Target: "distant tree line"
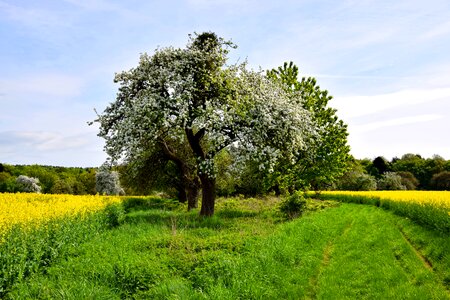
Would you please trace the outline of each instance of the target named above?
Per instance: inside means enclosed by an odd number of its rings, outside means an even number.
[[[390,161],[381,156],[374,159],[353,159],[349,162],[343,175],[335,177],[333,181],[316,186],[317,180],[309,180],[298,173],[295,182],[300,185],[293,187],[302,188],[300,183],[307,184],[306,189],[337,190],[450,190],[450,160],[446,160],[440,156],[436,155],[431,158],[425,158],[415,154],[406,154],[399,158],[394,158]],[[222,152],[214,161],[217,169],[217,193],[221,196],[231,196],[236,195],[253,196],[269,194],[283,194],[292,193],[292,187],[276,176],[289,176],[288,172],[283,173],[271,172],[259,169],[257,163],[250,161],[242,164],[233,153],[233,149]],[[176,184],[178,176],[176,170],[176,165],[160,156],[158,163],[142,165],[148,173],[132,173],[125,165],[120,169],[121,180],[127,193],[132,194],[146,194],[155,191],[162,191],[173,197],[179,197],[179,191]]]
[[[93,195],[97,194],[106,195],[122,195],[126,193],[119,182],[119,172],[105,165],[97,168],[60,167],[37,165],[10,165],[0,163],[0,192],[7,192],[11,193],[18,192],[27,192],[53,194]]]
[[[12,165],[0,163],[0,192],[39,192],[51,194],[72,194],[76,195],[97,194],[96,185],[96,168],[57,167],[53,166],[33,165]]]
[[[179,180],[175,165],[169,160],[159,157],[153,164],[153,174],[151,168],[144,168],[149,172],[145,173],[140,172],[136,173],[131,172],[129,166],[119,166],[116,171],[110,172],[103,167],[93,168],[60,167],[36,165],[18,165],[0,164],[0,192],[39,192],[53,194],[72,194],[76,195],[93,194],[114,194],[145,195],[161,192],[170,197],[188,200],[180,196]],[[353,159],[344,174],[321,188],[331,190],[450,190],[450,160],[446,160],[437,154],[428,159],[416,154],[406,154],[399,158],[395,157],[390,161],[381,156],[372,159]],[[290,192],[285,185],[266,170],[260,170],[257,164],[250,161],[241,166],[231,151],[224,151],[216,158],[217,178],[217,193],[221,196],[231,196],[235,195],[256,196],[270,193],[281,194]],[[165,168],[160,167],[165,164]]]
[[[395,157],[390,161],[381,156],[377,157],[374,160],[366,159],[359,160],[355,159],[345,174],[335,182],[333,189],[344,190],[441,190],[450,190],[450,160],[446,160],[437,154],[430,158],[424,158],[417,154],[407,153],[400,158]]]

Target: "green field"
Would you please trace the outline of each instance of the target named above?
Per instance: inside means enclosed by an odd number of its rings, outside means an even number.
[[[215,217],[201,219],[196,211],[188,213],[173,204],[140,201],[128,206],[127,213],[120,226],[105,231],[94,237],[48,267],[13,286],[7,297],[13,299],[450,299],[450,237],[441,232],[426,228],[377,207],[353,204],[342,204],[309,200],[310,211],[294,221],[285,221],[275,209],[277,199],[225,200],[221,198]]]

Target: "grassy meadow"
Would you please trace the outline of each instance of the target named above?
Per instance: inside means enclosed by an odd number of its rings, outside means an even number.
[[[423,225],[431,227],[444,232],[450,235],[450,191],[360,191],[356,192],[342,191],[328,191],[321,194],[322,198],[352,203],[369,204],[384,208],[392,211],[400,215],[408,217]]]
[[[285,218],[278,208],[281,199],[273,197],[258,199],[231,198],[218,200],[216,214],[210,218],[199,217],[197,211],[186,212],[186,207],[174,201],[149,197],[123,198],[119,202],[107,200],[102,209],[81,213],[64,214],[31,227],[17,224],[5,230],[0,245],[1,275],[0,298],[9,299],[450,299],[450,235],[432,226],[420,225],[412,219],[375,206],[308,199],[305,211],[301,217],[291,220]]]

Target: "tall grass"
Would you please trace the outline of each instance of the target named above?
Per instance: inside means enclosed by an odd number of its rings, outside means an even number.
[[[40,272],[57,260],[69,256],[84,242],[97,235],[104,230],[118,225],[123,211],[119,197],[86,196],[57,195],[20,194],[0,194],[0,298],[4,297],[10,290],[12,286],[21,282],[32,275]]]

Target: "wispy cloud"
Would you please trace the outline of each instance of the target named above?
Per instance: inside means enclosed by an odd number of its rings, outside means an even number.
[[[374,79],[388,79],[403,80],[412,79],[416,79],[419,77],[407,76],[385,76],[379,75],[381,76],[373,75],[349,75],[329,74],[310,74],[304,73],[306,74],[300,74],[300,76],[309,77],[309,76],[317,78],[321,78],[340,79],[369,79],[367,80]]]
[[[447,36],[450,35],[450,21],[446,21],[437,25],[429,30],[423,33],[419,38],[426,40],[438,38],[443,36]]]
[[[4,131],[0,133],[0,155],[2,162],[6,162],[14,164],[39,164],[69,166],[74,166],[89,167],[96,166],[106,159],[105,154],[98,149],[102,149],[102,142],[93,134],[87,134],[65,135],[59,132],[53,131]]]
[[[63,74],[57,74],[54,73],[50,74],[27,75],[17,78],[0,78],[0,90],[2,94],[14,96],[25,95],[32,97],[39,95],[53,96],[58,97],[72,97],[80,94],[84,85],[84,80],[79,77]]]
[[[352,129],[352,133],[362,133],[383,128],[412,124],[416,124],[426,122],[434,121],[443,118],[444,116],[436,114],[427,114],[423,115],[420,115],[404,117],[386,120],[374,122],[369,123],[356,126]]]
[[[27,6],[21,6],[14,4],[10,4],[0,0],[0,12],[5,18],[34,29],[45,28],[60,26],[65,27],[68,23],[69,19],[67,14],[63,14],[54,10],[45,9],[37,7]]]
[[[56,132],[34,131],[8,131],[4,132],[0,132],[0,152],[9,152],[14,151],[20,148],[25,148],[32,152],[35,151],[55,151],[78,148],[82,147],[88,144],[89,140],[82,135],[70,136],[64,136],[63,134]]]
[[[433,89],[428,89],[418,90],[413,89],[405,90],[392,93],[378,95],[362,96],[336,97],[331,105],[338,109],[338,114],[343,117],[348,118],[358,117],[372,114],[397,107],[406,106],[427,102],[430,102],[441,99],[446,98],[450,99],[450,88],[437,88]]]

